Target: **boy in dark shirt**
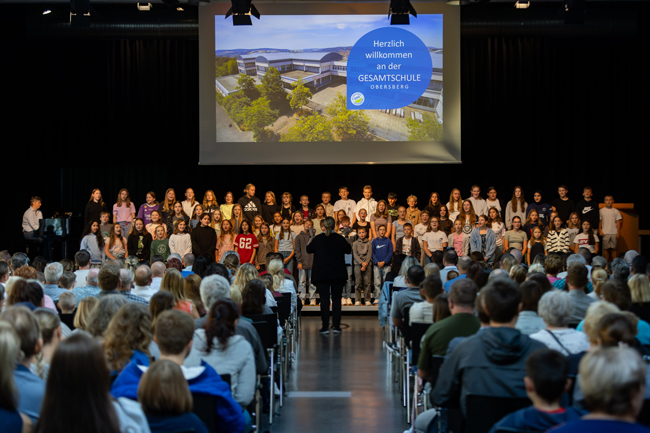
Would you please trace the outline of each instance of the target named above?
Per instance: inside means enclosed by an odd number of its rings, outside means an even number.
[[[552,202],[552,210],[558,212],[558,214],[564,223],[568,223],[569,217],[572,212],[574,212],[575,205],[574,201],[567,197],[568,190],[565,185],[560,185],[558,188],[559,197]]]
[[[599,206],[597,202],[592,199],[593,194],[592,187],[586,186],[583,191],[583,200],[579,201],[576,206],[575,209],[579,216],[581,221],[589,221],[592,228],[597,227],[600,219],[599,214]]]
[[[555,350],[547,349],[539,349],[531,354],[526,362],[526,376],[524,380],[527,394],[534,405],[527,408],[522,409],[508,415],[495,424],[489,433],[495,433],[497,427],[502,427],[519,430],[534,431],[545,431],[559,424],[579,419],[584,413],[573,407],[563,408],[560,403],[561,395],[568,390],[572,379],[568,379],[569,363],[565,356]]]
[[[388,204],[387,211],[390,216],[391,216],[393,221],[397,219],[398,215],[398,208],[400,207],[397,203],[397,194],[391,191],[388,195]]]

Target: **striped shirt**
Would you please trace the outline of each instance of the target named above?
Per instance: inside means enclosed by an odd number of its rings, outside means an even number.
[[[547,251],[550,253],[568,253],[570,250],[570,241],[569,234],[567,229],[562,229],[559,233],[554,230],[550,230],[546,239],[547,245]]]

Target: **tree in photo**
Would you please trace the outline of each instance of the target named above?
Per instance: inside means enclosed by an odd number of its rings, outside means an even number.
[[[247,130],[252,130],[254,133],[254,137],[257,141],[263,133],[265,126],[273,123],[277,119],[278,115],[276,110],[271,109],[268,98],[262,97],[252,102],[250,106],[243,109],[243,123]]]
[[[285,134],[283,134],[280,141],[285,142],[325,142],[334,141],[334,137],[332,133],[330,121],[324,116],[314,114],[301,119]]]
[[[261,85],[259,88],[262,96],[268,99],[271,105],[275,109],[282,110],[286,105],[286,93],[283,88],[283,85],[279,71],[274,67],[270,67],[261,79]]]
[[[339,91],[334,100],[325,109],[326,114],[330,116],[333,130],[336,138],[341,141],[368,141],[372,139],[369,133],[369,117],[361,110],[348,110],[346,106],[346,99]]]
[[[238,73],[238,68],[236,58],[225,57],[221,57],[217,56],[215,59],[216,71],[216,77],[218,77],[230,75],[234,75]]]
[[[300,109],[308,103],[310,98],[313,96],[310,90],[305,84],[301,78],[296,82],[291,84],[293,89],[287,97],[290,101],[290,105],[292,109]]]
[[[407,126],[409,133],[409,141],[441,141],[443,136],[443,127],[433,116],[425,115],[421,123],[413,119],[407,119]]]
[[[242,91],[250,100],[254,100],[260,97],[260,93],[255,85],[254,78],[245,74],[240,74],[237,81],[237,85],[236,89]]]

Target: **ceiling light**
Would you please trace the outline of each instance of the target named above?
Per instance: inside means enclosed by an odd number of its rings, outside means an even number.
[[[150,11],[152,7],[152,4],[150,3],[137,3],[137,9],[140,11]]]
[[[526,9],[530,7],[530,1],[525,1],[527,2],[521,1],[517,1],[515,4],[515,8],[520,9]]]
[[[48,10],[44,10],[42,14],[45,15],[50,14],[51,12],[51,10],[47,9]]]

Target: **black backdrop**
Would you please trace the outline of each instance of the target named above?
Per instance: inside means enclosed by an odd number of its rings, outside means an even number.
[[[591,185],[599,202],[606,193],[613,193],[618,202],[635,202],[644,228],[649,206],[644,199],[648,161],[647,136],[650,64],[647,52],[649,7],[641,3],[589,3],[585,25],[565,26],[556,13],[557,4],[533,5],[528,11],[515,11],[510,4],[464,7],[462,11],[462,165],[248,166],[198,166],[198,48],[195,10],[186,10],[182,23],[192,31],[147,34],[139,33],[134,5],[99,8],[98,17],[120,15],[131,22],[120,34],[65,31],[65,26],[43,28],[39,6],[0,6],[3,113],[3,173],[6,205],[1,213],[0,249],[22,250],[20,221],[32,195],[42,196],[45,217],[57,211],[82,212],[93,188],[101,188],[108,203],[113,203],[120,188],[127,187],[138,207],[149,189],[161,196],[171,186],[181,197],[186,187],[193,187],[200,198],[206,189],[214,189],[219,200],[230,189],[239,197],[246,182],[257,184],[258,196],[269,190],[309,195],[314,205],[326,189],[335,195],[340,184],[349,186],[353,200],[360,198],[363,184],[373,184],[377,200],[394,190],[403,204],[407,195],[415,192],[423,208],[430,191],[438,191],[444,201],[455,186],[466,196],[472,184],[497,187],[500,199],[509,200],[514,185],[521,185],[530,200],[534,189],[542,188],[549,202],[556,196],[557,184],[568,184],[570,197],[578,201],[584,185]],[[272,144],[282,153],[282,144]]]

